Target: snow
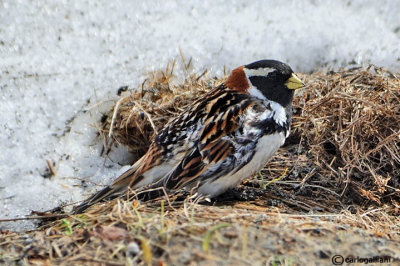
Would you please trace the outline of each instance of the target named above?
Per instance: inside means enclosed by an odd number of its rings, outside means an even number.
[[[33,210],[47,210],[60,204],[74,202],[84,198],[99,186],[82,187],[79,179],[88,179],[100,185],[108,183],[120,173],[122,165],[129,161],[129,152],[122,146],[107,158],[100,156],[102,144],[95,127],[102,113],[113,105],[117,89],[122,86],[136,87],[148,72],[165,67],[168,61],[179,58],[179,48],[188,57],[193,57],[195,70],[200,71],[208,68],[213,75],[221,75],[224,65],[229,69],[260,59],[271,58],[288,62],[295,71],[309,72],[322,67],[338,67],[353,64],[373,63],[400,72],[400,3],[396,1],[321,1],[316,0],[298,1],[200,1],[196,2],[178,1],[43,1],[2,0],[0,6],[0,219],[26,216]],[[22,230],[35,227],[32,222],[0,223],[0,228]],[[46,159],[55,162],[56,177],[45,178],[47,166]]]

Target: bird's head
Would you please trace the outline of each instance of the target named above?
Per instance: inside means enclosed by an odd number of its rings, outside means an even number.
[[[241,92],[251,94],[251,95],[261,99],[267,99],[278,103],[285,107],[289,106],[292,101],[294,90],[305,86],[303,82],[298,78],[287,64],[274,60],[261,60],[234,69],[225,83],[227,87],[241,91]]]

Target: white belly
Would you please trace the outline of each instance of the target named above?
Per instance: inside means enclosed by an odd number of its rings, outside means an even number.
[[[262,169],[273,155],[285,141],[285,137],[283,133],[276,133],[276,134],[264,136],[265,137],[260,138],[257,144],[255,153],[250,161],[238,171],[235,173],[230,173],[226,175],[219,178],[213,182],[202,185],[199,189],[200,194],[210,196],[208,197],[213,197],[217,196],[225,191],[230,188],[235,187],[245,179],[252,176]]]

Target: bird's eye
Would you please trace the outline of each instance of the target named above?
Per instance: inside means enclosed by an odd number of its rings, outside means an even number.
[[[276,71],[269,73],[267,77],[271,79],[276,79],[277,75]]]

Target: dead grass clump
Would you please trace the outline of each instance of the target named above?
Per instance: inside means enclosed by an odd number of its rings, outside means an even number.
[[[210,89],[216,84],[217,80],[208,78],[205,82],[202,78],[208,70],[199,75],[195,73],[187,76],[184,82],[178,85],[172,85],[173,74],[175,63],[167,65],[165,72],[160,70],[150,74],[148,78],[143,82],[139,88],[125,92],[107,116],[102,128],[102,133],[112,138],[112,140],[124,145],[128,145],[131,151],[136,158],[140,158],[147,150],[155,133],[162,128],[168,122],[170,118],[178,115],[183,109],[187,105]],[[190,66],[185,65],[185,70]]]
[[[294,118],[292,137],[298,139],[305,150],[307,157],[316,165],[319,173],[340,195],[359,203],[362,198],[380,204],[384,201],[395,204],[399,200],[400,190],[400,79],[389,72],[374,66],[370,66],[364,69],[360,68],[332,73],[316,73],[308,76],[304,76],[307,86],[302,95],[295,100],[295,109],[298,113]]]

